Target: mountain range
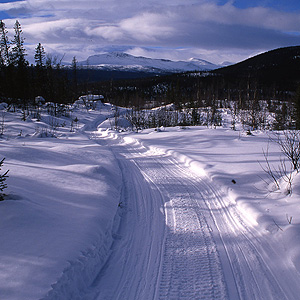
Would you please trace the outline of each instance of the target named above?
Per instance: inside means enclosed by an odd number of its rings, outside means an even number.
[[[87,60],[78,62],[79,69],[77,74],[79,82],[95,82],[109,80],[156,77],[158,75],[167,75],[197,71],[201,77],[201,71],[205,71],[205,76],[211,74],[213,78],[220,77],[221,82],[228,82],[231,86],[235,86],[237,82],[253,80],[262,87],[275,88],[281,91],[295,91],[299,85],[300,79],[300,46],[291,46],[293,47],[278,48],[255,56],[235,64],[217,65],[202,59],[194,58],[184,61],[174,61],[163,59],[154,59],[143,57],[139,57],[121,52],[112,52],[90,56]],[[72,76],[70,69],[70,76]]]
[[[187,61],[175,61],[164,59],[153,59],[139,56],[139,57],[131,55],[126,53],[120,52],[111,52],[109,53],[101,54],[90,56],[87,60],[78,62],[78,65],[82,67],[89,67],[109,71],[129,71],[157,73],[171,73],[191,71],[204,71],[213,70],[222,67],[222,65],[217,65],[202,59],[192,58]]]

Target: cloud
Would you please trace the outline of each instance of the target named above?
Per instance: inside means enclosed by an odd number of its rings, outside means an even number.
[[[260,28],[276,30],[299,30],[300,20],[300,15],[296,13],[289,13],[275,10],[271,8],[257,7],[252,7],[245,9],[236,8],[232,3],[229,2],[222,6],[211,3],[207,3],[200,5],[196,5],[183,7],[179,7],[184,17],[185,15],[185,20],[190,20],[198,22],[213,22],[217,24],[250,26]]]
[[[27,43],[36,44],[40,42],[60,49],[65,48],[78,49],[95,49],[111,45],[127,46],[132,49],[136,47],[143,49],[147,47],[198,49],[210,51],[225,51],[229,54],[231,49],[245,53],[270,49],[278,47],[300,44],[300,14],[295,12],[285,12],[265,7],[236,8],[235,1],[230,1],[223,5],[218,5],[219,1],[171,0],[162,1],[154,0],[145,1],[129,0],[125,1],[115,0],[82,1],[56,0],[28,0],[0,4],[0,9],[19,19],[21,23]],[[4,20],[11,26],[13,20]]]
[[[25,1],[15,1],[17,2],[4,3],[0,3],[0,11],[5,12],[12,17],[22,16],[26,15],[27,12],[28,14],[27,2]]]
[[[122,43],[131,44],[140,43],[144,44],[161,43],[161,39],[174,36],[174,29],[168,21],[166,16],[158,14],[150,13],[143,13],[143,14],[122,20],[117,24],[106,24],[98,26],[94,29],[89,28],[85,30],[86,34],[92,38],[101,38],[110,42],[124,44]]]
[[[76,37],[78,34],[80,37],[80,30],[78,27],[76,20],[72,19],[65,19],[61,20],[57,20],[42,22],[41,20],[38,27],[34,24],[28,24],[24,26],[24,30],[27,36],[31,36],[31,40],[41,41],[46,41],[48,40],[54,43],[57,42],[67,41],[72,38]]]
[[[14,9],[18,9],[23,7],[26,6],[26,1],[18,1],[14,2],[10,2],[4,3],[0,3],[0,10],[3,11],[9,11]]]
[[[203,48],[212,49],[218,47],[223,49],[226,48],[271,48],[277,45],[295,45],[300,43],[299,36],[288,33],[297,31],[300,26],[300,16],[296,14],[274,12],[273,10],[262,8],[238,9],[228,4],[220,7],[212,4],[204,4],[198,5],[174,7],[162,13],[154,12],[150,12],[139,14],[129,18],[124,19],[117,23],[102,25],[93,29],[88,28],[85,32],[94,39],[100,38],[104,42],[106,41],[111,43],[147,46],[171,46],[175,47],[186,46],[200,46]]]

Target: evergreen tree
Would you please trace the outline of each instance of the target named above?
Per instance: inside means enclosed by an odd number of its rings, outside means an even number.
[[[300,87],[299,85],[295,95],[294,100],[295,105],[294,118],[296,122],[296,129],[299,130],[300,128]]]
[[[43,47],[40,42],[35,49],[35,54],[34,58],[35,60],[36,66],[42,67],[44,66],[45,56],[46,56],[45,53],[44,47]]]
[[[77,72],[78,67],[77,66],[77,61],[75,55],[72,60],[72,67],[73,87],[74,95],[75,99],[78,95],[77,96],[78,91],[78,87]]]
[[[0,58],[1,60],[1,64],[6,65],[7,65],[10,63],[9,50],[9,43],[7,35],[7,32],[5,24],[1,19],[0,21],[0,32],[1,36],[0,41],[0,52],[1,56]]]
[[[28,113],[28,105],[31,94],[30,91],[31,85],[29,84],[30,82],[28,66],[28,62],[25,59],[25,53],[23,33],[18,19],[15,23],[14,28],[15,33],[12,41],[11,56],[11,66],[15,67],[14,68],[13,73],[15,79],[13,83],[12,92],[12,97],[19,101],[21,103],[23,112],[23,120],[25,120]]]
[[[21,28],[21,26],[18,20],[16,20],[14,27],[15,32],[14,37],[15,38],[11,41],[13,46],[11,52],[11,61],[14,66],[19,67],[23,67],[27,65],[28,65],[28,63],[25,59],[25,52],[24,43],[23,32]]]
[[[54,101],[55,97],[55,86],[54,82],[56,77],[55,76],[55,71],[53,67],[53,59],[51,55],[47,54],[46,59],[46,72],[45,93],[43,96],[49,101]]]
[[[39,95],[39,96],[43,95],[44,98],[46,95],[46,76],[47,78],[46,71],[45,61],[46,57],[45,51],[43,46],[42,46],[40,42],[35,49],[35,53],[34,57],[36,65],[35,64],[34,81],[34,90],[35,96]]]

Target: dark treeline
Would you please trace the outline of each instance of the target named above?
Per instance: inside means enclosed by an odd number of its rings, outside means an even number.
[[[27,55],[24,46],[24,41],[23,34],[20,23],[16,21],[14,27],[14,38],[10,41],[7,35],[8,32],[3,21],[0,21],[0,96],[2,100],[11,103],[23,105],[27,105],[33,101],[36,96],[43,96],[48,101],[61,103],[70,102],[76,99],[77,95],[76,82],[68,77],[70,77],[66,69],[62,68],[60,60],[56,57],[47,56],[43,47],[40,43],[36,46],[34,59],[36,64],[30,66],[26,58]],[[76,69],[76,60],[74,60],[75,66]]]
[[[266,100],[293,101],[295,95],[295,91],[278,89],[274,83],[267,85],[258,81],[257,77],[247,76],[243,77],[227,76],[203,72],[194,73],[190,72],[165,76],[158,76],[150,78],[146,78],[99,82],[89,84],[89,89],[97,91],[103,94],[114,103],[124,106],[146,107],[173,103],[179,106],[201,107],[206,106],[211,106],[215,101],[223,99],[235,101],[242,108],[247,106],[247,102],[251,101]]]

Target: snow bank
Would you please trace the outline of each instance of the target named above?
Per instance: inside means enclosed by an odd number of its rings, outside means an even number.
[[[3,169],[9,169],[8,187],[5,191],[7,195],[0,205],[0,298],[5,300],[36,299],[76,299],[85,288],[91,284],[108,257],[113,237],[114,225],[117,214],[122,181],[119,168],[112,153],[104,146],[96,143],[84,134],[65,132],[65,138],[37,138],[33,136],[37,123],[32,121],[23,122],[16,116],[6,113],[7,130],[0,142],[0,157],[6,157]],[[23,134],[19,136],[21,127]]]

